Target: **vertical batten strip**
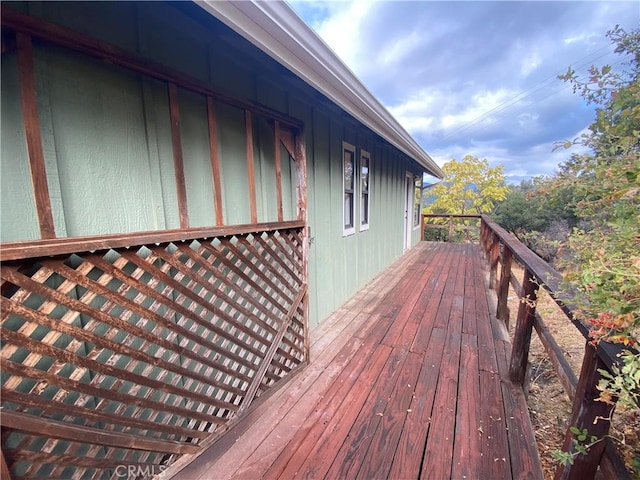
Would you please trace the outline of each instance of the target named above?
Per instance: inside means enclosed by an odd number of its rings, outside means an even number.
[[[253,124],[251,111],[245,109],[245,126],[246,140],[247,162],[247,169],[249,192],[251,223],[254,224],[258,223],[257,215],[256,196],[255,171],[254,160],[253,133]]]
[[[207,95],[207,112],[209,135],[209,144],[212,169],[215,203],[216,226],[223,226],[224,224],[222,197],[222,192],[220,168],[215,112],[213,98]]]
[[[176,186],[179,215],[180,228],[189,228],[188,209],[184,168],[183,154],[181,142],[180,123],[180,113],[177,95],[177,88],[175,84],[171,82],[168,83],[169,89],[169,101],[171,125],[171,130]]]
[[[276,189],[276,196],[278,221],[282,222],[284,218],[283,211],[282,180],[281,157],[281,147],[280,126],[280,122],[275,121],[274,132],[275,130],[275,148],[274,157],[275,161]]]
[[[306,149],[304,131],[298,130],[295,135],[295,159],[297,179],[298,220],[304,221],[304,226],[302,232],[302,265],[303,285],[309,285],[309,252],[311,240],[311,233],[308,224],[307,197],[307,168]],[[308,290],[302,302],[303,314],[304,346],[304,353],[305,361],[309,361],[310,356],[309,317],[309,297]]]
[[[22,108],[30,170],[41,239],[52,239],[56,237],[49,190],[47,181],[37,104],[34,70],[33,50],[30,36],[19,32],[16,35],[17,43],[21,104]]]

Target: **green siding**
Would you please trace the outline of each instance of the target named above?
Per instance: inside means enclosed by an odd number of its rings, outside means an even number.
[[[13,52],[2,54],[2,75],[0,75],[2,96],[1,106],[2,124],[0,131],[0,142],[2,165],[0,174],[1,204],[1,224],[0,233],[2,241],[31,240],[39,238],[39,233],[34,196],[29,193],[32,189],[20,100],[19,94],[5,96],[4,92],[18,92],[17,55]]]
[[[309,223],[313,240],[310,250],[310,319],[312,326],[320,322],[402,253],[406,171],[422,173],[418,165],[347,115],[221,24],[215,23],[210,31],[171,5],[154,3],[85,3],[54,4],[28,3],[28,11],[172,67],[211,84],[213,89],[266,105],[305,123]],[[36,45],[36,76],[41,92],[38,103],[56,229],[61,236],[116,233],[179,227],[169,113],[167,84],[60,49]],[[38,238],[33,197],[24,193],[31,189],[18,94],[15,55],[10,52],[2,58],[2,241]],[[205,97],[178,88],[185,179],[191,227],[215,225],[215,214]],[[227,225],[250,222],[244,110],[215,101],[216,126],[221,169],[224,220]],[[358,159],[362,148],[371,154],[370,229],[342,237],[342,141],[355,145]],[[253,114],[257,209],[259,221],[277,221],[273,123]],[[281,144],[284,220],[296,219],[296,167]],[[412,230],[413,242],[419,240],[419,230]],[[359,226],[360,210],[356,209],[356,221]]]

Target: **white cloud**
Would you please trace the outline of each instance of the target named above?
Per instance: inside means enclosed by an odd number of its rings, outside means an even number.
[[[329,2],[329,14],[325,19],[318,23],[315,29],[320,36],[331,48],[356,74],[361,75],[367,64],[365,55],[366,47],[359,40],[361,36],[361,23],[375,5],[375,0],[356,0],[351,2]]]
[[[599,65],[618,60],[609,55],[613,48],[603,34],[618,23],[629,30],[637,27],[637,2],[429,2],[360,1],[297,2],[293,6],[306,11],[312,25],[325,41],[359,77],[438,164],[469,154],[486,159],[493,165],[504,164],[506,174],[513,180],[553,172],[559,163],[568,159],[572,152],[564,150],[552,151],[555,142],[574,138],[594,120],[594,111],[556,77],[570,65],[585,70],[591,64]]]

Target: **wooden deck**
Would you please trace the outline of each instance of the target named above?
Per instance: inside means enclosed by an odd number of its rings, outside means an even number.
[[[416,246],[350,300],[312,333],[311,364],[254,408],[242,421],[173,478],[190,480],[323,478],[328,479],[482,479],[543,478],[523,393],[508,380],[507,367],[510,346],[503,328],[493,319],[478,247],[470,245],[423,242]]]

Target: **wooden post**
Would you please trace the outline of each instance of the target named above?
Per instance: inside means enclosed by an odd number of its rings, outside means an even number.
[[[425,239],[425,218],[424,214],[421,214],[421,241],[424,241]]]
[[[11,477],[10,470],[7,464],[5,458],[4,453],[5,452],[0,450],[0,479],[3,480],[11,480]]]
[[[528,269],[526,269],[522,287],[521,298],[521,302],[519,306],[510,361],[509,373],[511,380],[515,383],[524,387],[529,350],[532,331],[535,318],[535,302],[537,299],[537,287],[532,274]]]
[[[452,243],[453,224],[453,216],[451,215],[449,215],[449,219],[448,236],[448,242]]]
[[[169,97],[170,121],[174,166],[175,176],[180,228],[189,228],[189,222],[186,185],[184,169],[183,151],[181,141],[181,137],[180,122],[181,122],[178,98],[177,87],[173,82],[168,83]]]
[[[512,250],[506,245],[504,245],[501,272],[497,293],[497,306],[496,317],[504,322],[508,331],[509,327],[509,316],[510,314],[508,306],[508,298],[511,274],[512,258]]]
[[[56,238],[55,228],[48,184],[38,112],[34,71],[33,49],[30,36],[19,32],[16,34],[17,44],[21,102],[31,178],[41,239],[51,239]]]
[[[599,357],[596,348],[587,343],[583,362],[574,400],[571,419],[568,425],[587,430],[589,436],[593,435],[602,439],[608,434],[611,416],[613,412],[614,406],[598,400],[600,391],[596,388],[602,376],[599,370],[607,368]],[[579,454],[575,457],[573,465],[560,466],[555,475],[555,480],[590,480],[594,478],[606,446],[606,441],[603,440],[590,447],[586,454]],[[565,452],[576,453],[573,433],[567,429],[562,447]]]
[[[489,255],[490,270],[489,283],[489,287],[495,290],[497,283],[497,267],[499,262],[500,246],[500,241],[497,235],[492,232],[490,246],[488,251]]]

